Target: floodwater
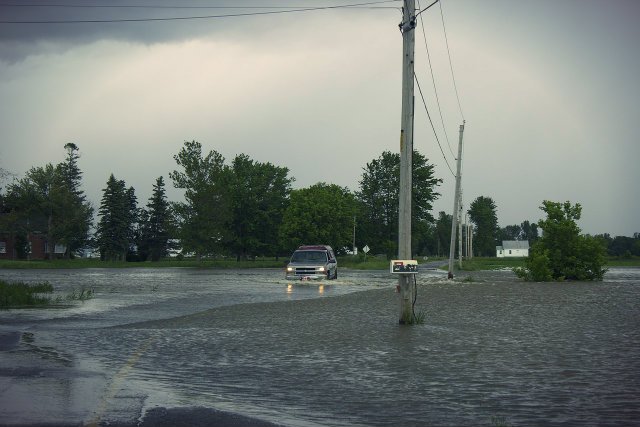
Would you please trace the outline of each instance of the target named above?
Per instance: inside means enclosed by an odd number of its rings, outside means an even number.
[[[339,281],[286,283],[280,270],[221,271],[192,269],[92,269],[84,270],[0,270],[0,279],[51,282],[60,296],[83,287],[95,291],[93,299],[57,309],[0,310],[0,424],[134,424],[155,408],[213,408],[287,426],[417,426],[640,425],[640,269],[610,269],[602,283],[527,283],[518,281],[511,271],[463,273],[460,280],[451,282],[439,271],[420,271],[416,310],[426,313],[425,324],[408,327],[396,324],[399,310],[394,278],[388,273],[341,270]]]

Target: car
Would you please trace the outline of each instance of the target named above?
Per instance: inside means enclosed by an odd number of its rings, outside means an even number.
[[[338,275],[337,259],[332,248],[326,245],[305,245],[299,247],[292,255],[290,260],[286,268],[286,279],[289,280],[330,279],[337,279]]]

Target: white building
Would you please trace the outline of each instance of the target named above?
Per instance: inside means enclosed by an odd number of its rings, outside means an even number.
[[[502,241],[502,246],[496,246],[496,257],[528,257],[529,253],[529,241]]]

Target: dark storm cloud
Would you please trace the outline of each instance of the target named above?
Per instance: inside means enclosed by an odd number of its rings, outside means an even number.
[[[294,9],[341,6],[346,4],[369,3],[364,0],[345,1],[333,0],[317,3],[311,0],[281,0],[270,6],[260,6],[259,2],[247,2],[243,0],[228,2],[213,0],[193,0],[186,3],[173,0],[139,0],[134,2],[121,0],[110,1],[89,0],[80,2],[0,2],[0,60],[14,62],[44,50],[50,53],[53,48],[62,51],[70,46],[90,43],[100,40],[126,41],[147,44],[186,40],[214,33],[224,32],[235,39],[251,38],[277,27],[283,22],[297,19],[301,14]],[[395,9],[399,2],[387,1],[376,7]],[[269,20],[256,19],[255,15],[269,15]],[[358,13],[356,8],[352,8],[353,13]]]
[[[74,23],[71,21],[109,21],[147,19],[159,19],[228,14],[228,9],[199,9],[149,8],[115,7],[133,4],[125,1],[113,1],[108,3],[111,7],[90,7],[107,4],[103,2],[88,1],[80,4],[84,7],[33,6],[13,1],[14,6],[0,5],[0,48],[0,59],[16,61],[45,49],[50,52],[52,47],[62,51],[70,46],[89,43],[99,40],[129,41],[147,44],[198,37],[205,33],[226,28],[225,19],[199,19],[156,21]],[[167,6],[175,4],[160,0],[152,3],[159,6]],[[50,22],[48,23],[28,23],[30,22]],[[70,21],[65,24],[59,21]],[[47,4],[39,1],[39,5]],[[138,6],[146,2],[138,2]],[[189,3],[193,6],[199,3]]]

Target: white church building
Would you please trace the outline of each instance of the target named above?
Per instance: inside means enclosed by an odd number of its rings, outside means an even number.
[[[529,253],[529,241],[502,241],[502,246],[496,246],[496,257],[502,258],[503,257],[528,257]]]

